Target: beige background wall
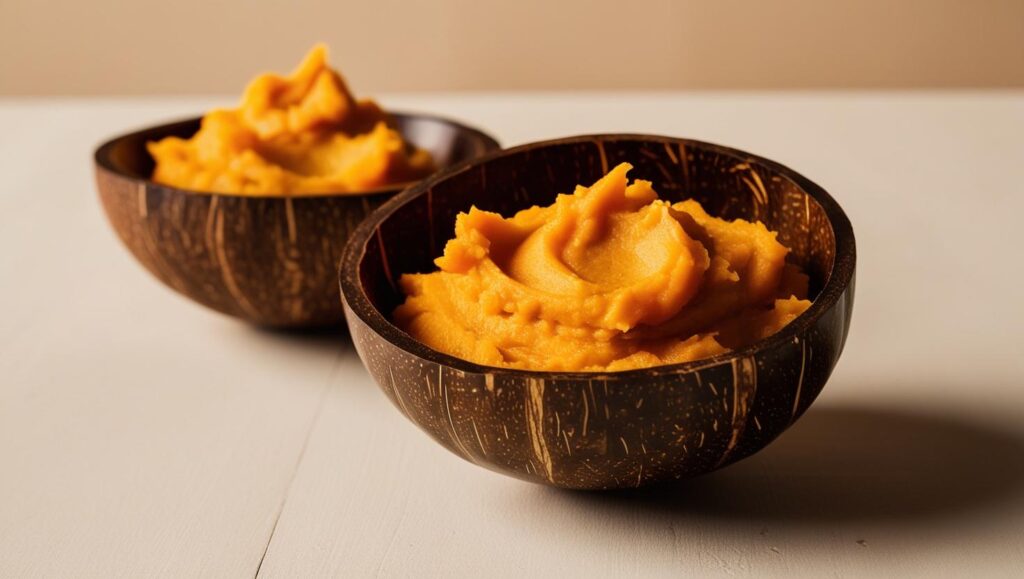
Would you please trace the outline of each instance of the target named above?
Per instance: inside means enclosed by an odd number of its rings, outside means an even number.
[[[255,71],[290,69],[313,42],[323,40],[357,92],[465,89],[938,87],[1024,86],[1024,0],[792,0],[768,1],[704,0],[593,0],[488,2],[481,0],[394,1],[168,0],[156,3],[133,0],[0,0],[0,94],[118,94],[235,93]]]

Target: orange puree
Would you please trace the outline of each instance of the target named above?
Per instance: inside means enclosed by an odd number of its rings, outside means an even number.
[[[388,126],[388,116],[372,100],[356,100],[339,74],[327,66],[325,47],[315,46],[295,71],[285,78],[271,73],[258,76],[246,88],[240,107],[236,109],[210,111],[202,120],[200,130],[190,139],[171,137],[147,145],[157,164],[152,179],[158,183],[199,191],[253,195],[313,194],[358,192],[424,177],[435,169],[429,153],[408,146],[397,131]]]
[[[709,216],[695,200],[673,204],[659,199],[647,180],[626,181],[631,165],[622,163],[589,188],[580,185],[572,195],[559,195],[553,206],[528,208],[509,218],[474,208],[456,218],[455,235],[436,262],[440,272],[402,275],[401,286],[408,299],[393,314],[397,324],[411,335],[434,349],[484,365],[551,371],[613,371],[690,361],[729,351],[773,334],[808,308],[806,275],[785,261],[788,251],[761,222],[727,221]]]

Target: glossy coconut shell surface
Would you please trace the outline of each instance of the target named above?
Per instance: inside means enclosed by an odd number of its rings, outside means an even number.
[[[785,166],[740,151],[690,140],[636,135],[598,135],[537,143],[502,151],[430,178],[396,196],[357,228],[345,250],[340,275],[345,312],[357,351],[376,382],[402,413],[449,450],[471,462],[528,481],[573,489],[605,489],[631,487],[706,473],[754,453],[776,438],[808,408],[825,384],[843,349],[853,307],[855,246],[851,224],[837,203],[821,188]],[[395,283],[400,273],[434,271],[433,261],[452,234],[456,214],[473,206],[507,215],[532,205],[550,205],[558,192],[571,192],[576,184],[590,184],[621,161],[634,164],[631,177],[649,179],[664,200],[698,199],[713,216],[764,221],[792,251],[791,258],[811,276],[812,307],[777,334],[741,350],[694,362],[613,373],[547,373],[484,367],[434,351],[391,324],[390,313],[404,300]]]
[[[155,127],[118,137],[100,146],[94,154],[99,197],[112,227],[137,260],[165,284],[206,307],[264,326],[293,327],[324,326],[343,322],[337,283],[337,265],[345,242],[359,222],[405,186],[399,185],[364,193],[331,195],[255,197],[190,191],[151,182],[153,162],[144,145],[167,136],[189,137],[199,129],[199,119],[193,119]],[[431,152],[441,168],[475,158],[500,147],[493,138],[475,129],[437,117],[395,113],[395,124],[406,140]]]

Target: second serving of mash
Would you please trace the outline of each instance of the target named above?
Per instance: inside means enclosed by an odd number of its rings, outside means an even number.
[[[386,186],[420,179],[436,169],[429,152],[410,146],[389,123],[389,115],[371,100],[355,98],[338,72],[328,67],[325,46],[315,46],[292,74],[285,77],[270,73],[258,76],[247,86],[239,108],[213,110],[203,117],[199,131],[190,138],[169,137],[147,145],[156,165],[152,179],[162,184],[195,191],[258,196],[272,196],[359,193]]]

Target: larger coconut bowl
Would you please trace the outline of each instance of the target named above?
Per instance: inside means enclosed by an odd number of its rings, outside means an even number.
[[[100,199],[113,229],[139,262],[169,287],[207,307],[263,326],[298,327],[341,324],[342,316],[336,276],[341,251],[351,231],[374,209],[406,186],[402,184],[363,193],[259,197],[195,192],[154,183],[150,179],[154,164],[144,145],[168,136],[189,137],[199,129],[199,118],[140,130],[111,140],[95,150],[95,167]],[[428,115],[392,114],[396,126],[408,142],[431,152],[441,168],[475,158],[499,148],[497,141],[476,129]]]
[[[343,255],[340,278],[345,312],[356,348],[368,370],[397,408],[442,445],[470,462],[532,482],[577,489],[602,489],[630,487],[707,473],[758,451],[789,427],[816,399],[843,350],[853,306],[855,245],[851,224],[839,206],[823,189],[785,166],[741,151],[691,140],[637,135],[601,135],[542,142],[503,151],[427,179],[390,200],[355,230]],[[612,373],[547,373],[485,367],[432,350],[391,324],[390,315],[403,300],[395,281],[401,273],[434,271],[433,261],[452,234],[456,214],[473,206],[507,215],[531,205],[550,205],[558,192],[571,192],[576,184],[590,184],[623,160],[634,164],[633,177],[652,180],[662,199],[698,199],[713,216],[764,221],[792,251],[791,258],[811,276],[812,307],[777,334],[740,350],[695,362]]]

